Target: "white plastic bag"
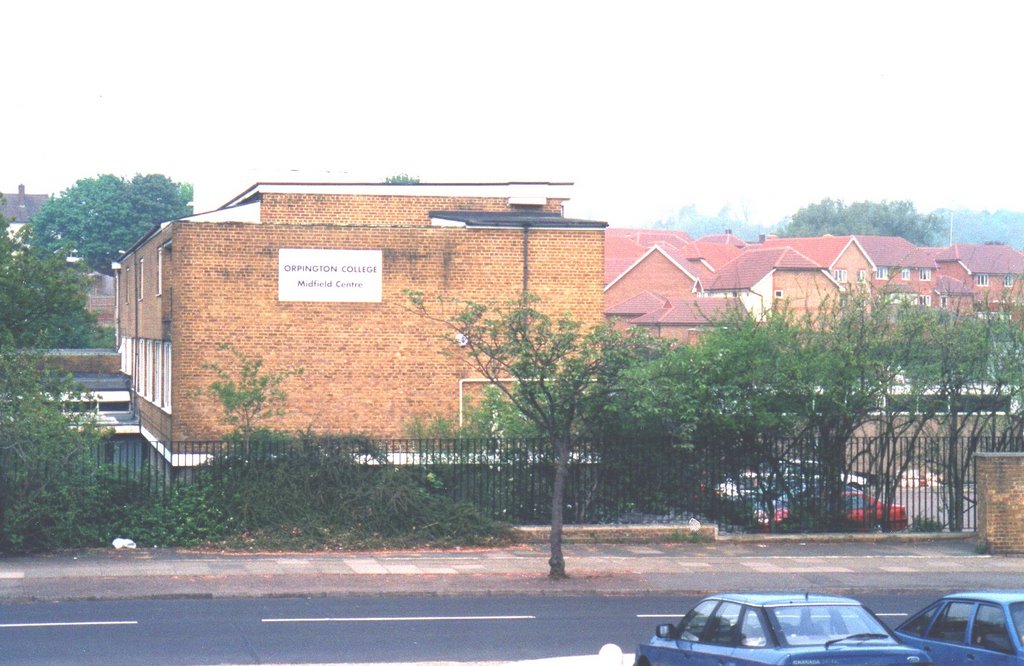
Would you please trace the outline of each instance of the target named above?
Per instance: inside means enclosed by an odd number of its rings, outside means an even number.
[[[129,549],[134,549],[137,547],[136,544],[133,540],[124,538],[115,538],[112,543],[113,547],[116,549],[128,548]]]

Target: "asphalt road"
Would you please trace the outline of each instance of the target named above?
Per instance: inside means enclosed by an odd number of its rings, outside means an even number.
[[[697,598],[692,596],[434,596],[371,596],[304,598],[218,599],[166,599],[0,604],[0,664],[298,664],[398,662],[501,662],[579,655],[595,655],[604,644],[614,643],[631,653],[637,643],[652,634],[656,623],[676,621]],[[892,626],[940,595],[934,591],[897,595],[881,592],[858,597]]]

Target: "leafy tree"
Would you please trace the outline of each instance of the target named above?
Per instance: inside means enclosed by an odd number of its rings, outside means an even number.
[[[604,401],[615,386],[617,379],[637,353],[642,353],[643,338],[639,334],[623,335],[606,326],[600,326],[587,330],[567,314],[555,319],[537,309],[538,298],[525,293],[520,300],[495,309],[473,302],[455,303],[458,310],[453,316],[445,316],[443,309],[454,301],[440,297],[441,314],[430,312],[422,293],[409,293],[414,307],[421,316],[444,327],[448,334],[443,337],[484,377],[507,398],[514,408],[542,434],[555,458],[555,474],[552,494],[549,577],[558,579],[566,577],[562,542],[564,499],[570,457],[582,434],[581,419],[598,402]]]
[[[411,176],[403,172],[403,173],[398,174],[387,177],[383,182],[386,184],[416,184],[420,183],[420,179],[417,177]]]
[[[302,368],[273,372],[265,372],[262,359],[250,358],[229,344],[223,343],[218,345],[218,349],[229,352],[237,364],[237,369],[230,371],[217,364],[204,364],[205,369],[212,370],[218,378],[208,386],[207,392],[221,403],[223,410],[223,422],[235,427],[235,433],[247,449],[251,443],[254,435],[262,429],[262,424],[268,420],[284,414],[287,395],[281,387],[288,378],[303,374]]]
[[[107,174],[81,180],[58,196],[46,202],[32,220],[36,242],[46,250],[75,252],[94,271],[109,272],[111,262],[124,250],[131,246],[155,224],[191,214],[191,185],[174,183],[164,175],[137,175],[130,180]]]
[[[92,339],[96,331],[95,317],[86,310],[88,284],[82,265],[67,262],[64,257],[45,250],[35,242],[32,227],[28,225],[12,237],[8,232],[9,221],[0,217],[0,349],[7,347],[25,348],[76,347]]]
[[[779,229],[779,236],[790,237],[819,236],[827,234],[838,235],[852,234],[898,236],[918,245],[933,245],[944,225],[944,221],[934,213],[926,215],[917,213],[912,202],[906,201],[859,202],[847,206],[840,200],[824,199],[819,203],[810,205],[797,212],[788,223]]]
[[[68,375],[46,370],[41,358],[33,352],[0,349],[0,544],[4,549],[33,550],[46,546],[47,540],[55,538],[53,531],[71,530],[75,527],[69,523],[75,488],[86,484],[79,483],[93,468],[88,464],[94,460],[94,450],[105,434],[90,413],[66,409],[65,399],[81,392]]]

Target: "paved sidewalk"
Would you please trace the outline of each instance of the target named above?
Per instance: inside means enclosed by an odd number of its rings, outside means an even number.
[[[547,547],[539,543],[497,549],[377,552],[238,554],[159,549],[94,550],[49,556],[0,558],[0,601],[138,598],[301,596],[376,594],[464,595],[469,594],[700,594],[729,589],[752,590],[797,589],[851,594],[880,589],[942,591],[975,588],[1024,588],[1024,558],[978,555],[972,537],[923,539],[908,536],[880,539],[825,541],[804,537],[789,538],[727,539],[705,544],[565,544],[568,580],[548,580]]]

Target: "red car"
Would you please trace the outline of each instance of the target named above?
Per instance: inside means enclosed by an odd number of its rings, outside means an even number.
[[[858,531],[871,531],[877,529],[884,531],[901,531],[908,527],[907,509],[901,505],[887,505],[859,490],[847,489],[843,495],[845,507],[844,516],[851,529]],[[785,525],[790,519],[790,506],[788,501],[780,500],[776,505],[773,518],[776,526]],[[761,528],[765,530],[769,528],[768,516],[762,511],[758,511],[757,520]]]

